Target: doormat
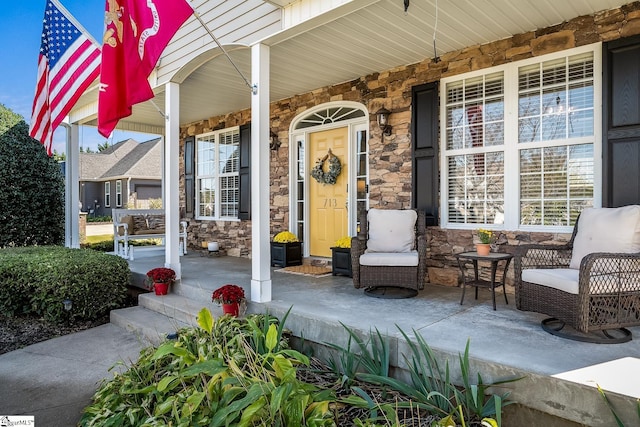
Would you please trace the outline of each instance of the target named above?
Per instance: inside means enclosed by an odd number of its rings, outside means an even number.
[[[333,269],[321,266],[305,265],[301,265],[299,266],[292,266],[277,270],[274,270],[280,272],[307,276],[314,277],[324,277],[332,274],[332,270]]]

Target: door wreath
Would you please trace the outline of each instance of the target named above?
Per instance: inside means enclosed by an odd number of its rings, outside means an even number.
[[[330,184],[332,185],[336,183],[337,179],[341,172],[341,164],[339,158],[332,153],[331,149],[329,149],[328,154],[323,157],[318,159],[310,174],[316,181],[322,184]],[[324,171],[324,163],[329,159],[329,168],[327,172]]]

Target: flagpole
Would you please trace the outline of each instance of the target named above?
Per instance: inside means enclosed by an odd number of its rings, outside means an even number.
[[[251,89],[253,95],[257,95],[257,85],[252,85],[235,63],[222,45],[216,37],[212,32],[207,26],[200,16],[200,15],[194,8],[194,15],[203,27],[213,39],[218,46],[245,82],[247,86]]]
[[[149,99],[150,103],[154,106],[160,115],[166,120],[168,119],[168,115],[165,114],[160,108],[153,100],[154,99]]]

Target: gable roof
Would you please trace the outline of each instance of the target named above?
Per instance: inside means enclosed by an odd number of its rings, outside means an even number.
[[[79,161],[80,165],[80,181],[104,181],[109,179],[125,177],[129,178],[161,179],[162,151],[161,137],[152,140],[140,143],[132,139],[121,141],[98,153],[80,153]]]

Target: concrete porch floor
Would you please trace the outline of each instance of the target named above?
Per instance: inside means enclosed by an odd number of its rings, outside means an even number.
[[[595,389],[597,383],[605,390],[627,425],[637,425],[640,420],[635,413],[635,400],[640,398],[640,327],[630,328],[635,338],[625,344],[603,345],[577,342],[553,336],[541,330],[540,321],[546,316],[516,310],[513,295],[508,295],[509,304],[505,305],[501,290],[496,292],[497,310],[492,310],[490,290],[479,289],[479,298],[475,301],[473,290],[468,290],[464,304],[460,305],[461,289],[430,284],[413,299],[382,299],[366,296],[361,289],[355,289],[350,278],[341,276],[310,277],[281,272],[272,267],[272,301],[260,304],[248,301],[248,313],[269,312],[280,317],[291,307],[291,313],[285,325],[296,335],[319,344],[330,342],[346,346],[346,335],[341,324],[365,334],[376,329],[390,338],[393,366],[404,366],[403,355],[408,348],[398,327],[411,336],[415,333],[422,335],[435,352],[448,360],[454,374],[458,367],[458,354],[463,352],[469,339],[472,368],[482,373],[483,381],[488,382],[522,376],[522,380],[508,385],[512,399],[532,408],[571,421],[566,423],[536,425],[575,425],[603,426],[615,424],[613,418]],[[195,324],[195,314],[200,307],[209,307],[216,316],[222,312],[210,299],[211,291],[224,284],[232,282],[243,287],[248,297],[250,290],[251,260],[233,257],[214,257],[193,251],[182,258],[182,281],[174,285],[169,296],[142,295],[143,306],[159,306],[155,310],[173,318],[177,306],[190,306],[191,318],[184,323]],[[149,253],[130,262],[134,284],[141,285],[148,270],[165,264],[163,252]]]

